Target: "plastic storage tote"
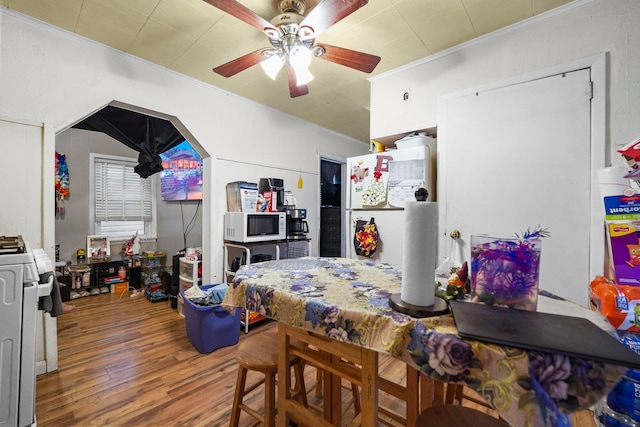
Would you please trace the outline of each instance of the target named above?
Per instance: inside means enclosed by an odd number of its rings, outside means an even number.
[[[184,312],[187,334],[192,344],[202,353],[208,353],[222,347],[238,344],[240,331],[241,309],[237,307],[233,315],[219,305],[201,306],[194,303],[184,296],[184,290],[180,292],[184,302]],[[216,285],[206,285],[200,287],[204,291]]]

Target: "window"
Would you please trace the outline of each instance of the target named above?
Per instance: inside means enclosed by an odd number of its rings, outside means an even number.
[[[137,163],[135,159],[97,154],[91,154],[91,167],[90,176],[92,180],[90,195],[90,218],[93,228],[92,234],[110,237],[111,241],[118,240],[123,241],[127,240],[137,233],[142,239],[152,239],[156,237],[155,211],[156,213],[155,178],[151,177],[143,179],[133,171]]]

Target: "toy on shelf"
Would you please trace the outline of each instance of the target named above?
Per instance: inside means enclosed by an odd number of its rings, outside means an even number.
[[[136,233],[133,237],[123,244],[122,250],[124,255],[129,256],[135,255],[139,255],[141,248],[140,239]]]

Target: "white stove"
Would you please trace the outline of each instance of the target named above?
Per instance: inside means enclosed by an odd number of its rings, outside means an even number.
[[[0,426],[29,426],[35,424],[36,342],[36,321],[39,298],[49,295],[53,284],[53,268],[50,260],[42,249],[31,249],[27,243],[22,240],[21,236],[12,237],[0,236],[0,322],[1,326],[0,335]]]

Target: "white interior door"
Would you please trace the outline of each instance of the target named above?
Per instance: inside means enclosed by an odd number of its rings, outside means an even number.
[[[441,235],[447,236],[453,228],[461,231],[464,259],[470,259],[470,235],[485,234],[497,237],[511,237],[537,226],[550,229],[551,237],[543,240],[540,281],[541,288],[583,305],[588,303],[588,285],[591,281],[590,250],[592,243],[592,181],[593,171],[591,127],[591,86],[590,69],[586,68],[511,85],[449,98],[440,104],[445,118],[438,129],[441,169]],[[441,255],[451,239],[445,236],[446,246],[441,245]]]

